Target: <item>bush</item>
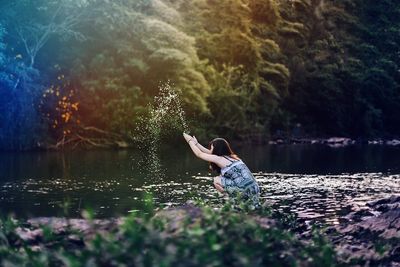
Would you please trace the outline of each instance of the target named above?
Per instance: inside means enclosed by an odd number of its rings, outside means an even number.
[[[160,212],[153,216],[151,211],[144,216],[138,215],[131,215],[123,219],[123,224],[106,232],[96,232],[93,237],[89,238],[69,230],[58,236],[46,230],[44,236],[37,246],[22,240],[14,233],[18,224],[9,219],[1,221],[0,244],[0,254],[2,266],[300,266],[335,266],[335,255],[332,248],[319,233],[313,239],[306,243],[296,238],[294,234],[279,223],[272,227],[265,227],[256,220],[272,212],[268,209],[247,212],[243,208],[240,212],[229,206],[217,209],[202,205],[197,206],[189,205],[188,206]],[[71,233],[79,236],[83,242],[70,242],[66,237]]]

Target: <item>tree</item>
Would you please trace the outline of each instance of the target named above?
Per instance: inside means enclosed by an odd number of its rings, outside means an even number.
[[[180,15],[172,8],[159,1],[141,1],[133,3],[128,1],[119,1],[103,5],[103,12],[96,22],[95,27],[90,29],[91,33],[87,45],[80,53],[85,54],[86,58],[76,61],[73,74],[79,91],[81,102],[81,116],[84,124],[92,125],[123,134],[128,135],[135,129],[140,117],[145,114],[147,105],[157,93],[160,82],[170,80],[174,87],[180,94],[188,114],[203,114],[209,112],[205,99],[209,91],[209,85],[200,70],[202,63],[199,59],[194,45],[195,39],[179,29]]]
[[[397,103],[399,98],[398,87],[399,75],[397,70],[399,62],[396,54],[398,50],[399,40],[396,34],[398,30],[399,4],[392,1],[367,2],[350,0],[337,2],[317,1],[297,1],[292,4],[287,3],[280,6],[281,15],[292,28],[280,32],[281,38],[279,43],[287,57],[286,61],[292,73],[289,90],[290,94],[281,105],[281,109],[288,110],[293,119],[291,123],[301,122],[315,135],[327,134],[344,135],[355,137],[377,136],[391,133],[395,134],[399,132],[397,117],[393,116],[400,107]]]
[[[19,61],[20,55],[10,56],[8,50],[5,45],[4,40],[6,33],[5,29],[0,23],[0,96],[1,100],[0,109],[0,147],[4,149],[16,149],[20,150],[32,147],[37,142],[39,123],[40,119],[34,106],[35,92],[37,73],[35,69],[27,68],[23,63]],[[15,86],[16,83],[20,83],[18,87]],[[18,81],[19,78],[22,82]]]
[[[214,122],[214,130],[221,133],[234,135],[241,138],[248,139],[257,138],[268,133],[269,122],[279,100],[287,90],[289,75],[289,71],[280,61],[280,49],[276,42],[267,36],[262,34],[263,30],[260,24],[264,23],[264,28],[270,27],[272,29],[279,19],[279,14],[276,12],[269,17],[256,14],[256,9],[262,6],[267,10],[269,3],[272,9],[276,8],[271,1],[263,1],[228,0],[220,1],[192,0],[194,1],[168,1],[180,11],[183,17],[185,31],[195,37],[197,50],[200,58],[208,61],[208,66],[204,68],[204,73],[211,86],[211,92],[208,100],[211,111],[211,118]]]
[[[7,102],[4,105],[2,134],[3,138],[1,146],[8,149],[26,149],[40,146],[46,134],[45,121],[38,108],[40,101],[49,81],[48,76],[44,75],[49,69],[49,62],[44,66],[37,63],[39,54],[53,37],[58,36],[65,39],[72,37],[80,39],[83,37],[79,32],[74,30],[81,18],[84,9],[76,9],[82,5],[78,2],[64,1],[44,1],[18,0],[10,3],[2,4],[0,13],[5,28],[10,29],[6,37],[10,44],[6,52],[3,46],[3,52],[9,55],[2,59],[4,68],[1,78],[3,99]],[[2,34],[3,39],[6,32],[3,29]],[[15,31],[16,35],[9,34]],[[74,7],[76,12],[71,12]],[[45,70],[41,73],[39,69]]]

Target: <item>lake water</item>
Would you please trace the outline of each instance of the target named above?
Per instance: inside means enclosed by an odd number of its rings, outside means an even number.
[[[187,146],[160,149],[159,166],[148,161],[148,155],[138,150],[110,150],[49,152],[0,153],[0,210],[3,215],[12,213],[19,217],[48,216],[62,216],[79,217],[83,209],[92,208],[98,217],[118,216],[142,210],[144,203],[143,195],[147,192],[151,192],[157,205],[162,207],[182,204],[188,200],[199,197],[220,203],[221,197],[212,186],[212,177],[208,172],[207,163],[196,158]],[[351,146],[340,148],[312,145],[279,145],[275,146],[245,146],[237,148],[237,152],[254,173],[262,188],[262,200],[277,209],[296,213],[299,217],[316,218],[333,224],[338,223],[340,215],[352,209],[363,206],[368,201],[393,194],[400,194],[400,147],[380,146]]]

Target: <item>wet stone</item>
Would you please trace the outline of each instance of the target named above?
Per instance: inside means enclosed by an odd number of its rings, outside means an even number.
[[[354,260],[369,262],[374,266],[395,266],[400,263],[399,249],[400,239],[400,209],[398,205],[400,202],[400,196],[393,196],[381,199],[368,203],[369,209],[364,209],[353,212],[345,217],[352,219],[335,227],[335,230],[330,230],[329,236],[335,245],[335,249],[343,262],[350,262]],[[387,209],[382,212],[377,210],[382,205],[387,205]],[[382,248],[380,251],[378,247]]]

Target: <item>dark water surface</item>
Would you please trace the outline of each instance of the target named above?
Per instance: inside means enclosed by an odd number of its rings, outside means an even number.
[[[111,150],[51,152],[0,153],[0,210],[3,215],[12,213],[20,217],[47,216],[79,216],[84,208],[92,208],[98,217],[117,216],[139,211],[143,208],[143,195],[147,192],[151,192],[157,205],[168,206],[181,204],[194,197],[209,198],[217,202],[220,198],[212,186],[212,180],[206,163],[194,157],[186,146],[163,149],[159,153],[159,166],[153,162],[157,159],[137,150]],[[400,147],[380,146],[352,146],[340,148],[312,145],[289,145],[287,146],[245,146],[237,148],[237,152],[254,173],[262,188],[262,199],[276,208],[309,218],[318,218],[327,222],[336,223],[341,214],[368,201],[393,194],[400,194]]]

